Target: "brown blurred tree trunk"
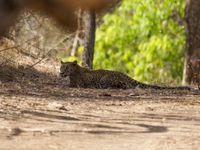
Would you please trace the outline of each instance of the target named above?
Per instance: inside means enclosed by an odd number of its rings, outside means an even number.
[[[199,85],[200,81],[200,0],[186,0],[186,14],[187,32],[186,55],[186,59],[184,75],[184,79],[185,83],[190,84],[194,83]]]
[[[93,60],[94,52],[95,40],[96,24],[96,15],[94,11],[87,11],[85,14],[85,31],[86,29],[85,33],[84,50],[82,61],[82,65],[91,69],[93,68]]]

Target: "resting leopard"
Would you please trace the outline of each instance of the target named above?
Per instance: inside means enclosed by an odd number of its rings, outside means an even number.
[[[190,87],[178,86],[180,87],[167,87],[154,85],[150,85],[139,82],[122,73],[117,71],[101,70],[91,70],[87,68],[82,67],[76,63],[78,62],[76,61],[72,62],[61,62],[60,73],[60,77],[69,77],[70,82],[69,86],[71,87],[90,88],[99,88],[104,89],[108,88],[123,89],[130,89],[138,87],[139,88],[144,88],[163,89],[177,89],[190,90]]]

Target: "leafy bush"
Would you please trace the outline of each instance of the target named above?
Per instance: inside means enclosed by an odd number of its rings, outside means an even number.
[[[182,78],[184,56],[185,34],[184,21],[183,23],[184,13],[184,6],[185,8],[184,0],[147,0],[143,1],[139,0],[125,0],[119,8],[114,13],[106,15],[104,18],[104,22],[97,31],[96,38],[95,56],[94,63],[95,68],[100,68],[118,70],[128,74],[138,80],[145,82],[167,82],[180,83]]]

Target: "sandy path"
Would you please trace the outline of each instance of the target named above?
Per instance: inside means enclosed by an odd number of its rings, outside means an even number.
[[[50,88],[44,87],[38,88],[25,91],[21,91],[21,87],[10,90],[9,88],[1,89],[0,102],[0,150],[42,150],[46,149],[51,150],[114,150],[130,149],[139,150],[143,149],[154,150],[176,150],[174,149],[196,150],[200,150],[200,101],[199,92],[177,91],[166,91],[134,90],[103,90],[81,89],[63,89],[49,84]]]

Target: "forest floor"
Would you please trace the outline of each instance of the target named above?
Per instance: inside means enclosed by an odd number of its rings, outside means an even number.
[[[0,150],[80,150],[132,150],[130,149],[139,150],[167,150],[183,149],[190,150],[199,150],[200,144],[200,92],[196,90],[189,91],[185,90],[167,90],[139,89],[121,90],[109,89],[105,90],[89,89],[68,88],[65,83],[50,73],[43,73],[32,68],[27,69],[20,66],[17,70],[9,68],[5,71],[1,71],[0,106]]]

